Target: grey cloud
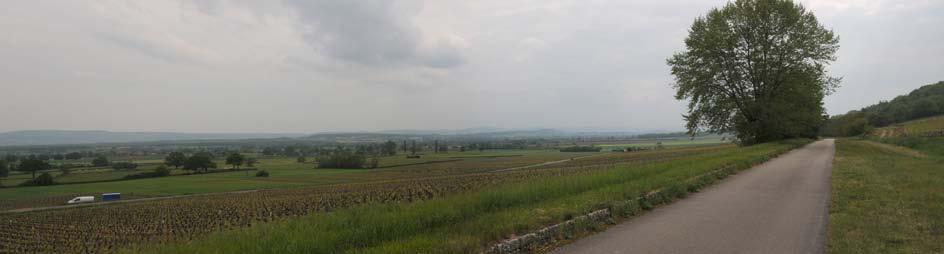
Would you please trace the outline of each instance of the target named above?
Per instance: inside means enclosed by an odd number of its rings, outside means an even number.
[[[417,15],[421,7],[419,2],[390,1],[386,0],[374,1],[294,0],[285,0],[286,5],[294,7],[303,25],[303,37],[309,45],[326,55],[346,61],[372,66],[386,66],[409,65],[437,68],[452,68],[464,62],[458,49],[446,43],[438,43],[432,47],[424,46],[422,32],[411,20],[413,16]]]

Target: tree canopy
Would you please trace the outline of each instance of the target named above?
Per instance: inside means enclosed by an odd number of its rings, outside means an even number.
[[[675,79],[676,99],[689,101],[688,112],[684,117],[689,134],[705,131],[719,133],[735,133],[742,143],[749,144],[794,137],[815,137],[824,120],[823,98],[837,87],[840,79],[827,75],[826,66],[835,59],[838,48],[838,38],[818,22],[815,16],[801,5],[789,0],[737,0],[696,19],[693,24],[685,41],[686,49],[667,60]]]
[[[32,172],[32,178],[35,179],[36,177],[36,172],[39,171],[50,169],[51,165],[45,161],[37,158],[27,158],[21,160],[18,167],[18,171],[25,172]]]
[[[183,164],[184,169],[195,171],[202,169],[205,172],[207,172],[209,168],[216,168],[217,165],[212,161],[212,155],[206,152],[200,152],[194,154],[186,159],[184,166]]]
[[[245,157],[241,154],[237,152],[233,152],[228,155],[225,161],[226,165],[230,165],[234,168],[232,169],[237,169],[242,165],[243,165],[245,161]]]
[[[184,153],[176,151],[169,153],[165,158],[165,164],[169,166],[173,166],[176,168],[178,168],[184,165],[187,159],[187,157]]]

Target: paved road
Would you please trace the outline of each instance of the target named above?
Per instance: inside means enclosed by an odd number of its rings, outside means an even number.
[[[716,185],[675,203],[658,209],[622,224],[614,226],[603,232],[577,241],[572,244],[557,249],[552,253],[824,253],[830,186],[831,169],[835,151],[833,140],[821,140],[734,176]]]

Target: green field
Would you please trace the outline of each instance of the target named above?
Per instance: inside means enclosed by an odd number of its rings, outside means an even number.
[[[475,192],[404,204],[378,204],[349,208],[232,231],[219,232],[195,241],[153,247],[140,247],[130,250],[134,252],[179,253],[464,253],[479,252],[486,246],[510,235],[521,234],[592,210],[626,201],[654,189],[665,188],[676,191],[669,199],[677,198],[698,187],[687,185],[686,180],[725,167],[746,168],[803,143],[771,143],[747,147],[736,147],[640,166],[619,166],[605,170],[564,177],[550,177],[522,183],[504,185]]]
[[[915,148],[913,149],[865,140],[851,139],[838,140],[837,155],[833,171],[833,191],[828,238],[828,253],[944,253],[944,138],[904,141],[894,139],[882,140],[889,143],[905,143]]]

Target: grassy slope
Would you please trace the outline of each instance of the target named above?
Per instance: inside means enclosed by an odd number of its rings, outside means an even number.
[[[859,140],[840,140],[838,144],[837,157],[833,171],[833,195],[830,213],[828,253],[944,253],[944,139],[939,138],[914,145],[923,155],[906,148]]]
[[[406,204],[372,205],[323,213],[245,229],[218,233],[198,241],[155,248],[146,247],[133,250],[162,253],[336,253],[347,252],[370,253],[460,253],[477,252],[489,244],[510,235],[524,233],[615,202],[631,199],[653,189],[670,187],[684,180],[727,165],[746,165],[764,160],[770,155],[792,148],[796,144],[765,144],[744,148],[739,148],[638,167],[620,168],[583,175],[542,179],[523,184],[503,186],[483,191]],[[684,191],[687,186],[674,186]]]
[[[909,135],[922,135],[920,134],[936,131],[940,131],[944,130],[944,116],[934,116],[936,117],[931,117],[914,120],[885,127],[873,131],[873,133],[880,133],[884,130],[893,130],[900,127],[904,127],[905,132]]]
[[[267,178],[258,178],[244,171],[131,180],[123,181],[32,187],[0,188],[0,200],[24,200],[67,195],[118,192],[135,195],[125,195],[129,197],[159,196],[232,191],[255,189],[282,188],[358,182],[461,173],[493,168],[515,167],[582,156],[587,153],[562,153],[552,150],[493,150],[495,151],[436,154],[425,155],[420,159],[406,159],[402,156],[384,157],[381,161],[381,166],[397,166],[380,169],[314,169],[314,165],[297,163],[295,158],[273,158],[261,159],[256,168],[270,171],[271,176]],[[103,180],[125,176],[128,172],[117,172],[109,170],[103,172],[87,173],[75,173],[67,177],[75,179],[92,180]],[[447,163],[410,165],[419,162],[454,161]],[[490,157],[488,156],[522,155],[510,157]],[[18,179],[29,175],[16,175]]]

